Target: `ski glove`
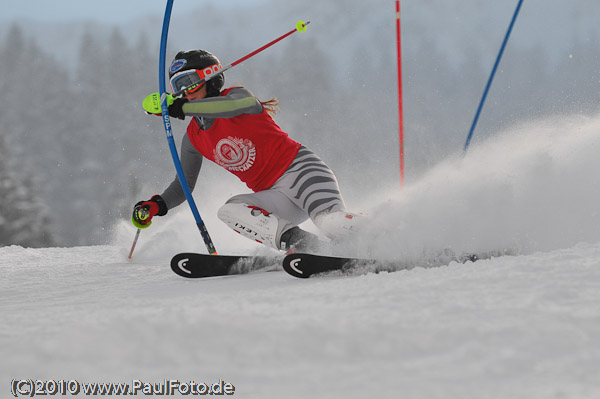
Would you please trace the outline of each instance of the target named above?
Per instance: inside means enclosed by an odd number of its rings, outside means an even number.
[[[143,108],[148,115],[153,115],[162,116],[162,111],[160,97],[160,93],[152,93],[144,99],[142,104]],[[180,119],[186,118],[183,112],[182,107],[184,103],[189,101],[186,99],[173,97],[172,94],[167,94],[167,104],[170,117],[171,116]]]
[[[156,92],[149,95],[143,100],[142,105],[143,109],[145,110],[146,114],[153,115],[162,115],[162,111],[160,97],[160,93]],[[174,103],[175,98],[171,94],[167,94],[167,107]]]
[[[182,108],[184,104],[188,102],[188,100],[183,98],[178,98],[174,100],[174,102],[168,108],[169,115],[172,117],[177,118],[183,120],[185,119],[185,115]]]
[[[154,195],[149,201],[141,201],[135,204],[132,216],[132,224],[139,229],[144,229],[150,226],[152,218],[157,215],[159,216],[163,216],[167,214],[168,209],[166,204],[160,195]]]

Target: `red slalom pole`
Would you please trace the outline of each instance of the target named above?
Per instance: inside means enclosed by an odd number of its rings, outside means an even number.
[[[219,70],[219,71],[208,76],[204,79],[197,83],[192,86],[183,89],[173,94],[174,97],[178,97],[184,94],[186,90],[189,90],[223,73],[229,69],[237,65],[259,53],[278,42],[296,32],[304,32],[306,28],[310,21],[305,22],[301,21],[298,21],[295,28],[281,36],[250,53],[235,61]]]
[[[399,117],[399,144],[400,166],[400,177],[401,187],[404,187],[404,150],[403,117],[403,105],[402,82],[402,68],[401,35],[400,1],[396,0],[396,22],[397,56],[398,80],[398,95]]]

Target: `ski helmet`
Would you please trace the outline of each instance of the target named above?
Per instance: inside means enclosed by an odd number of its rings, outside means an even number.
[[[171,85],[174,92],[181,90],[182,87],[186,87],[222,69],[221,63],[217,57],[208,51],[200,50],[179,51],[170,66],[169,71],[169,77],[171,80]],[[207,90],[207,97],[219,96],[224,83],[224,78],[223,73],[211,79],[206,82]],[[183,71],[198,70],[199,74],[182,74]]]

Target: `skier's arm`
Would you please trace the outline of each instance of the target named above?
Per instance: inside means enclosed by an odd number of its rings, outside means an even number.
[[[184,174],[191,191],[193,191],[201,168],[203,157],[194,147],[186,133],[182,141],[181,148],[181,163]],[[183,203],[186,199],[185,194],[182,188],[178,177],[176,176],[174,180],[161,195],[169,210]]]
[[[187,116],[194,116],[210,118],[231,118],[243,114],[258,114],[263,112],[263,107],[259,100],[246,88],[239,87],[231,90],[227,95],[219,97],[211,97],[184,103],[182,107],[183,113]]]

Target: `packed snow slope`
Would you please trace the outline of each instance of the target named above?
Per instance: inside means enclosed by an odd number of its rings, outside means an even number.
[[[116,230],[114,245],[88,247],[31,249],[13,246],[0,248],[1,382],[8,393],[12,378],[70,380],[82,382],[160,382],[166,379],[212,383],[221,379],[235,385],[235,397],[246,398],[497,398],[600,398],[600,230],[598,221],[600,153],[600,117],[574,117],[532,122],[509,131],[486,143],[475,143],[467,155],[446,161],[406,189],[363,199],[373,241],[352,246],[356,253],[374,252],[391,259],[419,259],[442,248],[452,248],[458,252],[508,250],[518,255],[431,268],[420,267],[388,273],[322,277],[299,281],[281,271],[199,280],[184,280],[171,272],[167,263],[174,252],[204,250],[188,210],[182,207],[143,232],[133,261],[125,259],[135,231],[125,222]],[[203,212],[220,253],[257,252],[255,245],[228,231],[210,214],[229,193],[203,204]]]

